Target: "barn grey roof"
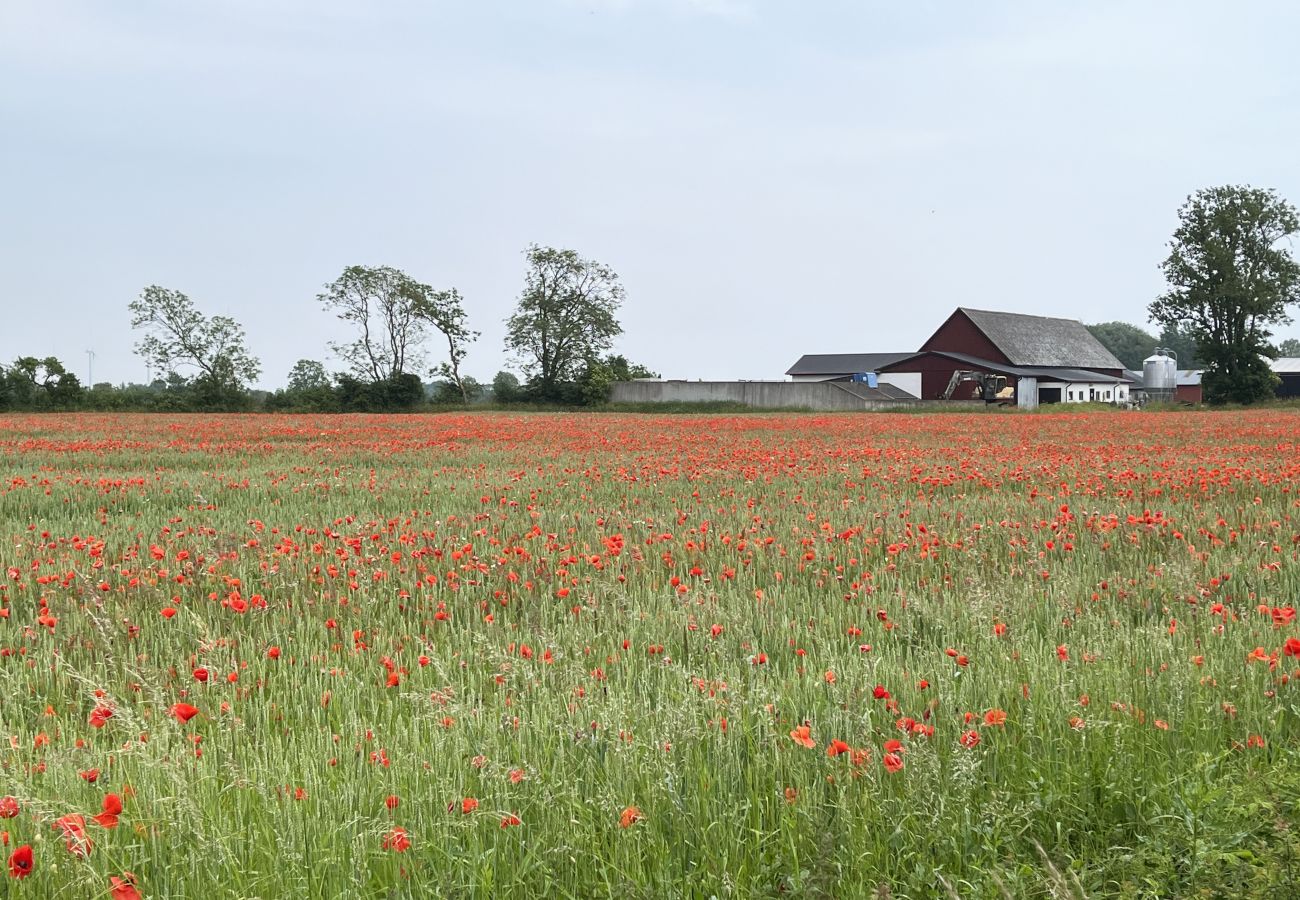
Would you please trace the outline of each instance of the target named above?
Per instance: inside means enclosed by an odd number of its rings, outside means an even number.
[[[1270,361],[1270,366],[1273,372],[1280,374],[1300,374],[1300,358],[1294,357],[1283,357]]]
[[[1111,384],[1127,383],[1131,378],[1107,375],[1071,367],[1029,366],[1018,366],[999,363],[964,353],[952,351],[927,351],[927,353],[948,358],[972,367],[996,373],[1019,377],[1033,377],[1043,381],[1056,381],[1076,383]],[[906,371],[906,357],[899,365],[891,367],[896,371]]]
[[[1082,323],[1076,320],[963,308],[961,310],[1013,364],[1018,366],[1083,367],[1121,369],[1123,364],[1101,344]]]
[[[792,376],[839,376],[876,371],[882,367],[916,355],[914,351],[901,353],[814,354],[807,354],[801,357],[785,374]]]

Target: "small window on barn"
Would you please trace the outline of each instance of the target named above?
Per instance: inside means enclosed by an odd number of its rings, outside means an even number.
[[[1111,391],[1107,390],[1105,394],[1105,399],[1110,401],[1111,397]]]
[[[1074,399],[1074,390],[1067,390],[1067,399],[1071,401]]]

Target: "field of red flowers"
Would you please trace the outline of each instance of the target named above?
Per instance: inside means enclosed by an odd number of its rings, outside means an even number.
[[[1047,897],[1300,896],[1300,622],[1300,416],[1266,412],[681,417],[498,414],[368,417],[0,417],[0,823],[8,897],[737,896]]]

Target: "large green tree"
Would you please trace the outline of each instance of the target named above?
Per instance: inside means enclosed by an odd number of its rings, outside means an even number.
[[[514,314],[507,321],[506,348],[516,356],[522,369],[528,375],[530,392],[539,399],[554,400],[564,393],[560,386],[576,383],[589,363],[599,359],[623,330],[614,316],[624,300],[624,290],[615,271],[596,261],[582,258],[574,251],[532,245],[525,251],[528,265],[524,288]]]
[[[1169,289],[1148,307],[1152,320],[1167,327],[1181,323],[1196,340],[1197,354],[1206,369],[1202,384],[1207,401],[1249,403],[1272,396],[1276,380],[1265,358],[1277,353],[1268,341],[1271,326],[1289,322],[1288,307],[1300,300],[1300,266],[1280,242],[1300,229],[1300,220],[1295,209],[1274,191],[1240,186],[1223,186],[1203,190],[1190,197],[1178,212],[1180,223],[1169,245],[1171,250],[1162,267]]]
[[[224,316],[205,316],[184,293],[155,286],[146,287],[140,296],[129,304],[132,328],[145,331],[145,337],[136,344],[136,352],[160,374],[171,372],[180,365],[198,370],[193,384],[203,406],[231,406],[246,396],[247,387],[261,375],[260,362],[247,349],[243,329],[234,319]]]
[[[1125,322],[1115,321],[1086,326],[1093,336],[1122,363],[1126,369],[1141,370],[1143,361],[1150,355],[1157,344],[1156,337],[1136,326]]]
[[[52,356],[47,358],[20,357],[6,370],[0,366],[0,408],[7,406],[31,409],[40,409],[53,407],[66,408],[74,405],[82,398],[83,389],[76,375],[68,371],[58,359]]]
[[[354,377],[371,384],[397,381],[424,365],[425,354],[422,344],[430,327],[440,333],[448,344],[448,357],[433,372],[452,381],[464,396],[465,390],[460,368],[469,346],[479,335],[466,326],[466,316],[461,297],[455,289],[437,290],[392,267],[350,266],[317,297],[323,306],[357,329],[358,337],[352,342],[330,344],[331,348],[347,362]]]
[[[1182,323],[1174,323],[1165,326],[1161,331],[1158,340],[1160,347],[1173,352],[1176,356],[1178,369],[1197,369],[1203,367],[1198,354],[1196,339],[1187,326]]]

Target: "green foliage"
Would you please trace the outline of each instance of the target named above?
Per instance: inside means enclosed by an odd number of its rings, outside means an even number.
[[[1159,336],[1158,343],[1160,347],[1174,352],[1177,359],[1177,367],[1181,370],[1203,368],[1197,349],[1196,339],[1187,327],[1180,323],[1174,323],[1165,326]]]
[[[1126,368],[1141,371],[1143,360],[1149,356],[1157,345],[1156,338],[1142,329],[1129,323],[1115,321],[1085,326]]]
[[[616,382],[633,380],[639,378],[658,378],[658,374],[641,365],[629,362],[624,356],[612,354],[600,359],[594,359],[587,363],[579,379],[583,400],[586,405],[596,405],[608,401],[612,385]]]
[[[506,404],[518,402],[521,398],[521,386],[518,378],[513,373],[503,370],[495,375],[492,382],[492,396],[494,402]]]
[[[1277,345],[1277,352],[1279,357],[1290,358],[1295,358],[1300,357],[1300,339],[1296,338],[1286,338]]]
[[[475,379],[468,376],[463,376],[458,385],[454,380],[447,379],[438,381],[431,385],[431,399],[433,403],[440,405],[463,405],[476,403],[482,400],[485,392],[483,386]]]
[[[267,411],[288,411],[333,412],[340,407],[332,385],[330,376],[322,363],[315,360],[303,359],[296,362],[289,373],[286,388],[276,392],[266,399]]]
[[[76,375],[68,371],[56,357],[39,358],[27,356],[18,358],[9,368],[0,367],[0,409],[67,409],[76,407],[80,403],[84,391]]]
[[[376,385],[397,379],[422,366],[425,355],[421,345],[430,327],[442,334],[448,345],[448,358],[434,370],[460,385],[460,366],[469,346],[479,335],[465,326],[466,316],[459,293],[454,289],[440,291],[417,281],[402,271],[389,267],[350,266],[316,298],[325,308],[358,329],[358,338],[350,343],[330,343],[331,349],[347,362],[354,378]]]
[[[1166,326],[1182,325],[1193,338],[1206,369],[1202,384],[1206,399],[1212,403],[1249,403],[1273,396],[1275,382],[1261,356],[1271,356],[1277,351],[1269,344],[1270,326],[1290,322],[1286,308],[1300,300],[1300,266],[1279,242],[1300,230],[1298,212],[1274,191],[1233,185],[1202,190],[1188,199],[1179,211],[1180,224],[1170,243],[1170,254],[1161,266],[1170,289],[1149,306],[1151,320]]]
[[[507,321],[506,349],[516,355],[529,380],[529,394],[535,399],[551,402],[582,402],[583,392],[567,386],[578,381],[588,361],[599,358],[623,330],[614,316],[626,295],[615,271],[593,260],[584,259],[573,251],[531,245],[526,252],[529,268],[515,313]]]
[[[132,328],[145,331],[145,336],[136,344],[136,352],[159,372],[171,372],[178,366],[188,366],[198,370],[193,387],[205,407],[216,409],[239,409],[247,405],[247,387],[261,375],[260,362],[247,350],[243,328],[231,318],[223,316],[205,317],[187,296],[180,292],[153,285],[144,289],[140,297],[129,304]]]
[[[347,374],[336,375],[335,397],[341,411],[362,412],[401,412],[415,410],[423,404],[425,399],[424,386],[417,375],[406,373],[385,379],[376,383],[361,380]]]

